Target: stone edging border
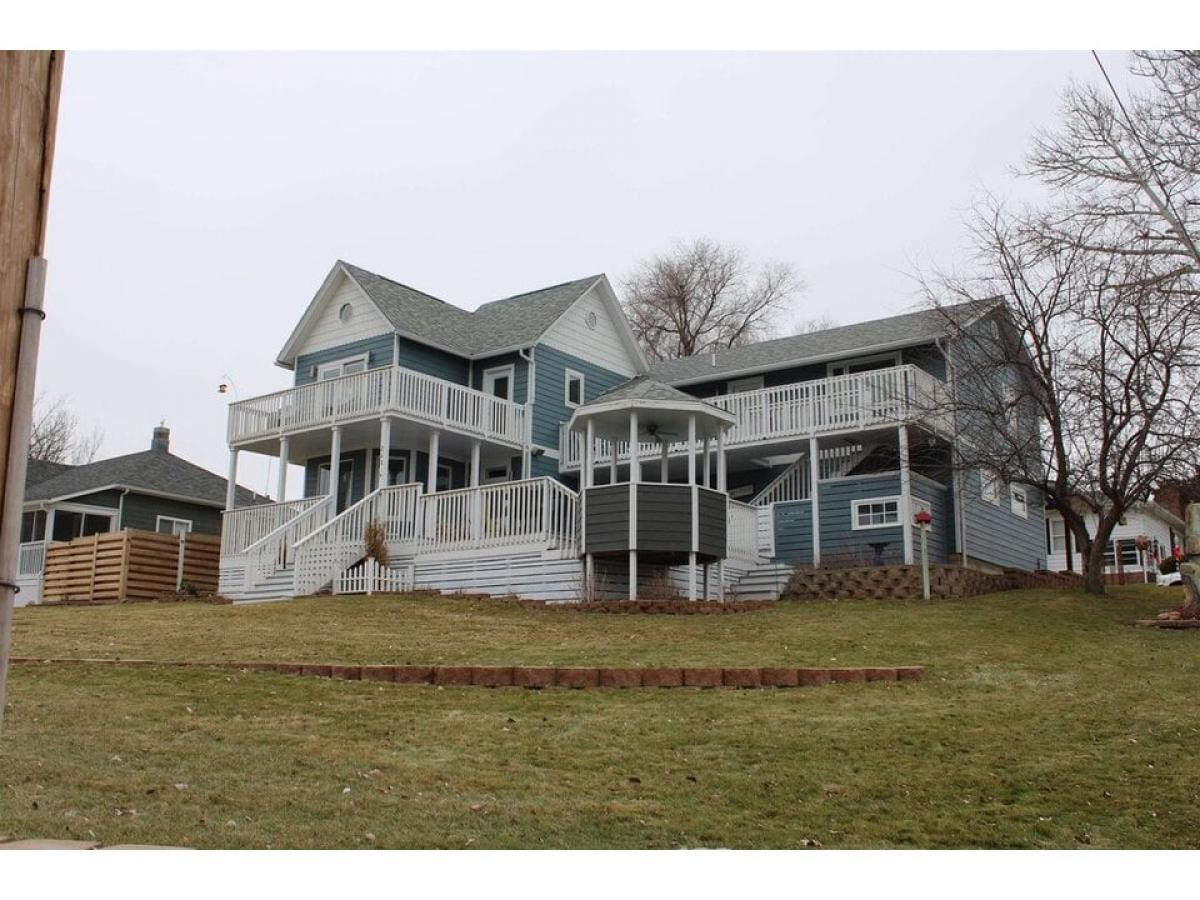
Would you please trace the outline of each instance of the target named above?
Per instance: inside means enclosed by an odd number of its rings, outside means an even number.
[[[925,666],[824,668],[796,667],[619,667],[352,665],[258,662],[201,662],[125,659],[47,658],[13,657],[12,664],[75,664],[149,667],[212,668],[366,681],[379,683],[528,688],[635,688],[639,687],[690,688],[779,688],[882,681],[916,681],[924,678]]]

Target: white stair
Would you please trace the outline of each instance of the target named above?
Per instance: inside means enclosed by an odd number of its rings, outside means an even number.
[[[730,585],[728,594],[738,600],[778,599],[783,589],[787,584],[793,573],[793,566],[787,563],[771,562],[763,562],[756,565]]]
[[[279,569],[248,591],[235,595],[235,602],[258,601],[273,599],[283,599],[293,596],[293,567]]]

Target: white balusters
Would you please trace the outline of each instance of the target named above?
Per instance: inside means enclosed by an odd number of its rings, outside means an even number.
[[[221,555],[227,556],[240,554],[288,521],[310,508],[323,498],[311,497],[282,503],[262,504],[223,511]]]
[[[756,507],[730,499],[727,503],[727,557],[745,560],[756,560],[759,554],[758,511]]]

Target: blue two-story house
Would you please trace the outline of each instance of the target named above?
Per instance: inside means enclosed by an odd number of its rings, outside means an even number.
[[[1032,490],[954,466],[955,422],[935,402],[952,387],[955,348],[943,312],[920,312],[648,366],[605,275],[597,275],[484,304],[472,312],[347,263],[336,263],[276,357],[295,379],[289,389],[231,404],[228,424],[229,482],[235,483],[240,453],[268,454],[304,468],[303,498],[286,502],[288,467],[280,464],[275,504],[238,510],[230,496],[225,514],[222,589],[235,598],[414,587],[564,599],[581,596],[578,492],[583,438],[566,427],[576,410],[639,376],[650,376],[732,414],[735,422],[724,437],[723,472],[731,525],[728,583],[733,589],[763,568],[777,574],[792,565],[848,566],[917,561],[913,514],[924,507],[933,515],[928,541],[932,562],[1030,569],[1043,565],[1043,504]],[[392,552],[385,568],[363,559],[363,534],[371,521],[384,523]],[[958,309],[977,328],[1008,328],[1001,305]],[[595,447],[591,460],[599,466],[608,452],[614,480],[628,472],[629,446]],[[662,447],[660,477],[676,478],[689,468],[683,446]]]

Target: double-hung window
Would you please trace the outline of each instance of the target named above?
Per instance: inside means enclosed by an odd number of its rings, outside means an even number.
[[[565,372],[565,405],[570,408],[575,408],[581,405],[584,399],[585,379],[583,374],[568,368]]]
[[[1028,498],[1025,488],[1014,485],[1010,487],[1011,509],[1014,514],[1024,518],[1028,518]]]
[[[981,499],[992,504],[999,505],[999,481],[998,477],[995,473],[985,469],[979,470],[980,484],[980,493]]]
[[[193,524],[191,520],[174,517],[158,515],[156,521],[156,531],[162,533],[178,535],[191,532]]]
[[[356,374],[365,371],[368,366],[368,358],[366,354],[317,366],[317,377],[320,382],[352,374]]]

